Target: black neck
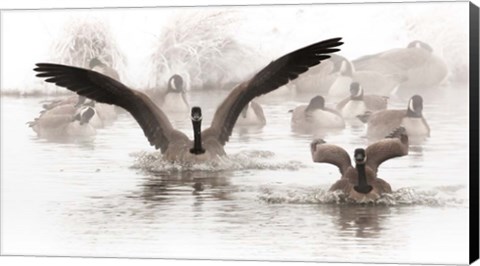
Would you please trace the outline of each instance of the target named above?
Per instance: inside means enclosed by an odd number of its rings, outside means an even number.
[[[351,95],[350,99],[352,100],[356,100],[359,101],[363,100],[363,93],[358,96]]]
[[[418,118],[422,117],[422,112],[416,112],[412,111],[409,107],[407,110],[407,116],[409,117],[413,117]]]
[[[365,164],[357,164],[356,167],[358,175],[358,185],[356,186],[354,186],[354,188],[357,192],[365,194],[369,193],[373,188],[367,182],[366,173]]]
[[[194,154],[201,154],[205,153],[205,148],[204,150],[202,146],[201,131],[201,120],[197,121],[192,121],[194,133],[194,145],[192,149],[190,149],[190,152]]]

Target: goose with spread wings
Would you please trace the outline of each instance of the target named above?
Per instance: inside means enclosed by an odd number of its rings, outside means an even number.
[[[319,163],[329,163],[338,167],[342,175],[341,179],[331,186],[330,191],[342,191],[348,198],[357,202],[367,202],[375,200],[383,193],[391,193],[392,191],[390,184],[384,180],[377,177],[378,168],[383,162],[396,157],[404,156],[408,154],[409,141],[404,127],[399,127],[385,138],[370,145],[365,149],[359,148],[354,151],[354,157],[355,167],[351,165],[351,161],[347,151],[337,145],[327,144],[323,139],[317,139],[311,142],[311,153],[313,161]]]
[[[38,63],[33,71],[40,72],[35,76],[46,79],[46,81],[68,89],[78,94],[99,102],[120,106],[132,114],[140,126],[151,145],[160,150],[165,160],[181,162],[202,162],[212,160],[225,155],[224,146],[227,142],[238,117],[244,108],[253,98],[272,91],[286,84],[322,61],[329,58],[329,54],[340,51],[338,46],[342,45],[341,38],[333,38],[316,43],[287,54],[273,61],[257,73],[250,79],[236,86],[216,110],[210,127],[201,132],[202,113],[201,108],[197,106],[191,108],[191,118],[193,126],[194,136],[193,142],[184,134],[174,128],[165,114],[147,95],[140,91],[131,89],[116,80],[91,70],[70,66],[46,63]]]

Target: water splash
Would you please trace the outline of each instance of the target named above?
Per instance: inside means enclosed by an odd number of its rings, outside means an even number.
[[[412,188],[401,188],[391,193],[384,194],[378,199],[367,204],[369,205],[398,206],[411,205],[434,206],[464,206],[467,201],[460,195],[464,186],[450,186],[448,187],[440,187],[427,190],[423,190]],[[259,200],[272,204],[359,204],[348,198],[342,191],[335,191],[331,192],[326,189],[319,188],[311,189],[300,188],[285,190],[280,190],[276,188],[263,187],[260,190]]]
[[[172,162],[163,160],[161,152],[139,152],[130,154],[131,156],[136,157],[134,164],[131,168],[144,170],[152,172],[165,172],[169,173],[173,172],[192,171],[208,171],[212,172],[230,170],[245,170],[249,169],[262,170],[285,170],[294,171],[299,169],[305,167],[301,162],[292,160],[286,161],[280,161],[275,158],[274,152],[253,150],[255,151],[244,151],[224,157],[220,157],[218,160],[201,163],[186,163]]]

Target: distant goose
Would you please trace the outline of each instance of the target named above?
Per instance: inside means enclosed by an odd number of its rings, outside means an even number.
[[[341,129],[345,127],[345,123],[340,113],[334,110],[325,107],[325,99],[321,96],[316,96],[310,100],[309,104],[300,106],[296,108],[292,111],[291,126],[292,130],[296,132],[308,133],[312,133],[319,130],[337,129]]]
[[[251,101],[244,107],[237,120],[235,126],[239,126],[243,127],[248,126],[254,126],[258,127],[263,126],[266,124],[266,119],[262,108],[261,105],[254,101]]]
[[[99,59],[95,57],[96,58],[91,59],[89,63],[89,68],[92,70],[107,76],[118,81],[120,80],[119,77],[119,75],[117,71],[111,67],[106,65],[106,64]]]
[[[190,140],[184,133],[174,129],[167,117],[154,103],[150,98],[140,91],[133,90],[115,80],[90,70],[57,64],[39,63],[34,70],[39,72],[38,77],[48,78],[45,81],[64,87],[96,101],[121,106],[133,115],[143,130],[150,143],[161,150],[164,158],[169,161],[190,162],[202,162],[215,159],[226,154],[223,147],[228,140],[237,119],[245,106],[255,97],[270,92],[296,78],[313,66],[328,58],[330,53],[340,51],[336,47],[341,45],[340,38],[335,38],[316,43],[285,55],[272,62],[250,79],[235,87],[217,109],[215,113],[210,127],[201,132],[202,112],[200,107],[193,107],[191,113],[194,135],[194,141]]]
[[[92,70],[107,76],[118,81],[121,81],[118,72],[113,68],[107,65],[98,58],[92,58],[89,63],[89,68]],[[102,120],[108,124],[117,119],[118,115],[114,107],[103,104],[99,103],[101,104],[96,104],[95,108],[97,112],[97,114]]]
[[[353,81],[353,77],[354,69],[352,64],[346,59],[342,59],[340,63],[340,65],[338,73],[335,79],[331,84],[328,90],[328,95],[334,97],[346,97],[348,94],[348,89]]]
[[[399,86],[398,91],[406,90],[409,91],[421,91],[426,89],[438,87],[446,78],[448,74],[448,68],[444,60],[434,54],[431,46],[424,42],[416,40],[409,43],[406,48],[401,48],[393,49],[377,54],[362,57],[353,61],[354,66],[358,70],[364,70],[377,71],[385,74],[398,75],[403,76],[405,80]]]
[[[28,123],[31,128],[36,132],[39,137],[50,139],[76,137],[88,137],[96,134],[95,128],[89,123],[95,114],[95,109],[89,106],[85,106],[78,108],[73,107],[73,105],[62,105],[49,110],[41,115],[33,121]]]
[[[337,104],[336,109],[341,113],[344,118],[349,119],[357,119],[357,116],[365,114],[367,112],[372,112],[387,109],[388,97],[375,95],[364,95],[363,89],[361,85],[357,82],[353,82],[350,86],[350,96],[346,98]]]
[[[321,64],[314,67],[310,70],[304,75],[300,76],[299,78],[292,82],[295,86],[296,92],[300,93],[304,93],[327,94],[330,88],[335,81],[339,76],[342,62],[347,59],[337,54],[333,54],[331,57]]]
[[[99,104],[92,100],[88,100],[90,101],[85,101],[84,106],[89,106],[93,108],[93,110],[95,110],[94,114],[90,119],[89,124],[98,129],[98,128],[102,128],[113,121],[114,117],[116,120],[116,113],[111,106],[103,104]],[[80,96],[78,97],[82,97],[84,96]]]
[[[281,86],[277,89],[269,93],[256,98],[256,102],[263,104],[268,103],[266,104],[271,103],[277,101],[283,101],[286,99],[291,99],[296,96],[296,90],[295,85],[290,82],[288,84]]]
[[[79,97],[78,95],[73,95],[66,98],[57,99],[44,101],[42,102],[46,102],[41,106],[44,108],[44,111],[49,110],[61,105],[72,105],[79,106],[83,104],[85,102],[86,98],[82,96]]]
[[[180,112],[184,113],[189,111],[190,107],[186,95],[186,85],[182,77],[178,74],[174,74],[168,81],[168,85],[166,91],[162,93],[155,93],[155,100],[163,111],[170,112]]]
[[[409,137],[417,139],[421,139],[430,136],[430,129],[428,124],[423,115],[423,97],[414,94],[408,102],[407,110],[385,110],[374,113],[365,117],[359,116],[364,122],[368,121],[367,128],[367,134],[368,138],[373,139],[381,138],[396,128],[400,127],[404,127]]]
[[[94,101],[86,102],[87,98],[82,96],[75,95],[73,96],[59,100],[55,100],[52,102],[43,105],[44,109],[40,113],[42,117],[47,117],[55,115],[72,115],[76,113],[80,107],[84,106],[88,106],[92,107],[95,111],[93,117],[89,119],[89,124],[96,128],[103,128],[106,122],[107,121],[100,116],[100,112],[103,114],[107,114],[105,107],[108,111],[112,111],[116,118],[116,114],[110,106],[104,105],[95,105]]]
[[[399,74],[389,74],[371,70],[363,70],[356,69],[354,65],[347,59],[343,58],[340,63],[340,68],[337,77],[328,90],[328,94],[333,97],[346,97],[348,94],[348,90],[352,82],[358,82],[362,85],[366,93],[385,96],[389,96],[405,79],[405,77]]]
[[[355,167],[352,166],[350,158],[347,152],[342,148],[336,145],[328,144],[322,139],[314,140],[311,144],[311,153],[313,161],[319,163],[329,163],[338,167],[342,176],[340,180],[335,183],[331,186],[330,191],[342,191],[348,198],[357,202],[368,202],[379,198],[382,193],[392,193],[391,186],[385,181],[377,177],[378,167],[384,162],[392,158],[403,156],[408,154],[408,137],[405,132],[405,128],[399,128],[383,139],[368,146],[366,149],[361,148],[354,150],[354,157]]]

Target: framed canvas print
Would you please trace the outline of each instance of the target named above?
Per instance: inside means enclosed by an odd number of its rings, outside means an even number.
[[[1,9],[0,78],[1,98],[1,215],[1,256],[67,257],[289,262],[434,264],[450,265],[469,264],[478,259],[479,152],[479,21],[478,6],[466,1],[448,2],[271,4],[94,8]]]

